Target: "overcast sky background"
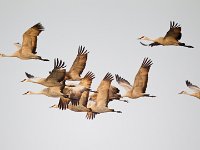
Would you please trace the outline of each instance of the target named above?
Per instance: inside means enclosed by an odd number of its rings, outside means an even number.
[[[12,53],[16,50],[13,43],[22,41],[22,35],[25,31],[36,23],[41,22],[46,30],[39,35],[37,48],[38,54],[51,60],[50,62],[44,62],[36,60],[23,61],[16,58],[4,58],[0,59],[0,67],[1,71],[0,86],[1,91],[0,98],[0,145],[3,150],[27,150],[45,149],[52,150],[71,149],[76,150],[85,149],[89,150],[93,149],[98,150],[106,149],[125,150],[177,150],[200,149],[200,101],[196,98],[185,95],[178,95],[179,91],[186,90],[185,80],[189,80],[194,84],[200,86],[199,58],[200,54],[199,48],[200,44],[198,35],[200,23],[199,18],[199,8],[200,2],[196,0],[187,1],[177,0],[160,1],[160,0],[151,1],[113,0],[103,0],[99,1],[89,0],[59,0],[51,2],[46,0],[18,0],[14,1],[8,0],[0,1],[0,18],[1,22],[0,29],[0,52],[8,54]],[[50,106],[57,103],[58,99],[48,97],[40,95],[21,95],[28,90],[37,91],[45,88],[41,85],[19,82],[25,78],[25,71],[39,77],[45,77],[53,67],[53,59],[58,58],[65,61],[68,70],[77,54],[79,45],[84,45],[89,52],[88,61],[85,69],[83,75],[89,71],[94,72],[96,76],[92,85],[92,89],[96,89],[98,85],[107,72],[120,75],[132,83],[135,76],[145,56],[151,58],[154,63],[150,69],[148,86],[146,92],[152,95],[156,95],[156,98],[141,98],[134,100],[129,100],[129,103],[117,102],[110,103],[109,107],[123,112],[122,114],[112,113],[99,114],[93,121],[85,119],[85,113],[76,113],[69,110],[63,111],[56,109],[49,109]],[[181,24],[183,35],[181,41],[194,46],[194,49],[173,46],[165,47],[161,46],[157,47],[145,47],[140,44],[137,38],[144,35],[154,38],[165,35],[169,28],[170,21],[175,21]],[[118,86],[123,94],[124,90],[113,80],[113,84]]]

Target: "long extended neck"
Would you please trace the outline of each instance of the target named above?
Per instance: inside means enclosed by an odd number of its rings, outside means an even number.
[[[183,94],[191,96],[197,97],[197,93],[190,93],[186,91],[183,91],[179,94]]]
[[[183,91],[182,94],[188,95],[192,96],[192,94],[187,92],[188,91]]]
[[[57,104],[53,104],[55,105],[50,106],[50,108],[59,108]]]
[[[144,37],[143,40],[155,42],[155,40],[148,37]]]
[[[46,79],[44,78],[33,78],[31,79],[32,78],[28,79],[28,82],[36,83],[40,83],[38,84],[44,83],[42,82]]]
[[[30,91],[30,93],[28,94],[34,95],[45,94],[43,90],[41,91],[36,92]]]
[[[15,53],[11,54],[10,55],[8,54],[0,54],[1,57],[17,57],[19,56]]]

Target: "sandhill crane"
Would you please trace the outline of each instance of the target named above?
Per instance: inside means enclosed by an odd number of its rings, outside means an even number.
[[[88,99],[89,95],[89,91],[84,91],[86,92],[83,92],[80,98],[79,103],[78,105],[74,105],[71,103],[69,102],[72,101],[68,98],[61,97],[58,106],[57,104],[53,104],[55,105],[51,106],[51,108],[59,108],[63,110],[67,108],[67,109],[77,112],[88,112],[88,114],[92,120],[94,118],[96,113],[92,112],[93,111],[89,108],[87,108]],[[81,82],[85,87],[90,88],[92,81],[95,77],[95,76],[92,72],[88,72],[84,77],[84,78],[81,79]]]
[[[17,43],[15,44],[18,49],[16,52],[10,55],[2,54],[0,54],[0,57],[16,57],[23,60],[36,59],[44,61],[50,61],[47,59],[40,58],[42,57],[35,54],[37,54],[36,50],[37,46],[37,37],[43,30],[44,32],[44,28],[41,23],[37,23],[26,31],[23,35],[23,41],[21,46],[19,43]]]
[[[128,103],[128,101],[126,100],[121,100],[121,94],[119,93],[120,91],[118,88],[112,85],[111,85],[109,89],[109,102],[115,100],[126,102]],[[92,93],[94,94],[90,95],[90,100],[95,101],[97,97],[97,93]]]
[[[81,75],[86,65],[87,57],[87,56],[89,52],[86,49],[85,51],[85,47],[79,46],[78,51],[78,53],[75,60],[74,61],[69,71],[67,72],[66,73],[65,80],[79,81],[81,79],[80,75]]]
[[[184,94],[196,97],[196,98],[200,99],[200,88],[197,86],[192,84],[190,81],[186,80],[186,84],[188,88],[189,87],[193,92],[194,93],[190,93],[186,91],[183,91],[178,94]]]
[[[135,99],[141,97],[156,97],[145,93],[147,87],[148,77],[148,73],[152,64],[153,64],[151,60],[152,59],[144,58],[143,62],[135,78],[133,86],[126,80],[118,75],[114,75],[116,76],[116,80],[120,86],[124,87],[126,91],[125,95],[122,95],[122,97],[128,97],[132,99]]]
[[[159,45],[167,46],[169,45],[182,46],[190,48],[194,48],[194,47],[189,45],[185,45],[185,43],[182,43],[178,41],[180,40],[182,35],[181,30],[181,28],[179,24],[174,22],[175,21],[171,22],[170,23],[170,28],[169,30],[164,37],[160,37],[156,39],[153,39],[143,36],[137,39],[151,41],[154,43],[148,44],[148,45],[141,42],[140,43],[145,46],[151,46],[151,47]]]
[[[61,96],[65,97],[69,97],[66,95],[62,93],[64,92],[62,92],[65,85],[64,86],[64,82],[62,86],[58,86],[45,88],[42,90],[38,92],[28,91],[23,94],[23,95],[27,95],[40,94],[45,95],[49,97],[53,97],[57,98],[58,97],[63,97]]]
[[[123,113],[120,111],[115,111],[114,109],[110,109],[108,108],[109,98],[109,90],[111,83],[113,79],[113,78],[112,74],[108,73],[107,73],[101,82],[97,89],[97,97],[94,103],[93,103],[89,106],[88,107],[92,109],[92,112],[97,113],[103,113],[110,112]],[[91,118],[89,113],[87,113],[86,118],[89,119],[93,119]]]
[[[22,82],[30,82],[40,84],[45,86],[48,87],[60,86],[62,85],[62,81],[63,81],[65,77],[66,71],[65,69],[62,69],[66,67],[64,62],[61,59],[60,61],[57,57],[57,59],[54,59],[54,67],[52,71],[51,71],[49,76],[45,78],[41,78],[35,77],[33,75],[26,73],[25,73],[28,78],[21,81]]]
[[[74,84],[65,85],[65,89],[64,87],[63,92],[66,96],[67,94],[69,98],[73,104],[78,104],[81,97],[82,93],[86,91],[91,92],[95,92],[97,91],[92,91],[88,85],[86,87],[84,81],[89,79],[87,78],[92,78],[89,76],[91,76],[94,74],[89,71],[80,81],[79,84],[76,85]]]

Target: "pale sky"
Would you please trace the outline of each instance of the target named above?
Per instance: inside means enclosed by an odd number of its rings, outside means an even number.
[[[78,150],[82,149],[93,150],[91,149],[100,150],[104,149],[125,150],[200,150],[200,145],[199,141],[200,137],[200,101],[196,98],[185,95],[177,95],[183,90],[188,90],[184,81],[189,80],[194,84],[200,86],[198,66],[200,54],[199,50],[200,44],[198,35],[200,23],[199,18],[199,10],[200,2],[196,0],[186,1],[178,0],[174,1],[170,0],[166,1],[154,0],[155,1],[109,0],[103,0],[99,1],[89,0],[59,0],[50,2],[46,0],[18,0],[14,1],[8,0],[0,1],[0,18],[1,22],[0,37],[0,53],[11,54],[16,50],[13,43],[18,42],[22,43],[22,35],[25,31],[36,23],[41,22],[45,28],[38,38],[38,43],[37,50],[38,54],[51,60],[50,62],[44,62],[36,60],[23,61],[16,58],[0,58],[1,75],[0,114],[1,121],[0,126],[0,145],[3,150],[34,150],[39,149],[58,150],[67,149]],[[28,90],[38,91],[45,87],[37,84],[19,82],[25,78],[25,71],[39,77],[45,77],[53,67],[53,58],[59,58],[66,62],[68,70],[77,54],[79,45],[84,45],[89,52],[88,61],[85,69],[83,75],[89,71],[94,72],[96,77],[93,82],[92,87],[95,90],[100,82],[107,72],[120,75],[132,83],[135,76],[144,58],[149,57],[154,63],[150,69],[148,86],[146,92],[152,95],[156,95],[156,98],[141,98],[133,100],[127,98],[130,103],[116,102],[110,102],[109,107],[123,112],[122,114],[112,113],[107,113],[99,115],[92,121],[85,118],[85,113],[76,113],[69,110],[63,111],[56,109],[49,109],[50,106],[57,103],[59,99],[38,95],[21,95]],[[178,22],[182,27],[182,37],[181,41],[189,45],[194,45],[194,49],[170,46],[166,47],[160,46],[151,48],[142,46],[137,39],[139,37],[143,35],[154,38],[164,36],[169,29],[169,25],[170,21]],[[117,86],[120,90],[122,95],[125,91],[113,80],[113,84]]]

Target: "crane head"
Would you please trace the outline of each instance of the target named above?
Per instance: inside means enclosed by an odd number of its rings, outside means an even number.
[[[59,105],[55,104],[49,107],[50,108],[58,108],[58,106]]]
[[[23,94],[23,95],[27,95],[31,94],[31,91],[28,91]]]
[[[180,91],[182,92],[178,93],[179,94],[185,94],[185,91]]]
[[[1,54],[0,52],[0,58],[3,57],[5,57],[5,54]]]
[[[24,79],[20,82],[27,82],[28,79]]]
[[[145,36],[142,36],[138,38],[138,40],[142,40],[146,38]]]

